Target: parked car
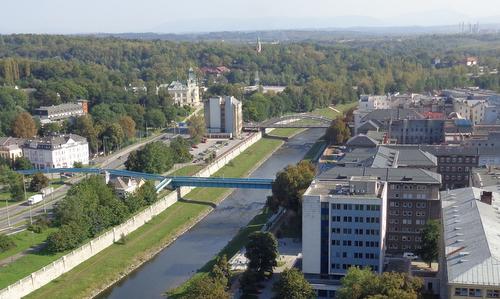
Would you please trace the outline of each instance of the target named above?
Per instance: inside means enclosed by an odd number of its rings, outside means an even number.
[[[411,252],[405,252],[403,253],[403,257],[404,257],[410,260],[415,260],[419,257],[418,256]]]

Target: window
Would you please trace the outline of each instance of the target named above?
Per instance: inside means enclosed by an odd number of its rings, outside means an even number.
[[[416,225],[424,225],[425,224],[425,220],[423,219],[417,219],[415,222]]]
[[[412,224],[412,220],[410,219],[403,219],[402,223],[405,225],[411,225]]]
[[[481,289],[476,289],[470,288],[469,291],[469,297],[479,297],[483,296],[481,294]]]
[[[425,216],[425,212],[421,211],[417,211],[416,214],[416,216],[420,216],[421,217]]]
[[[500,290],[487,290],[486,297],[489,298],[500,298]]]

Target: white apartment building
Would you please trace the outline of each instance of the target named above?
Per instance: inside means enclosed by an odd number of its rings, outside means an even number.
[[[189,71],[187,83],[186,85],[179,81],[174,81],[169,84],[161,84],[157,89],[157,94],[160,89],[166,89],[173,100],[174,104],[181,106],[188,106],[195,107],[200,105],[200,98],[199,87],[197,82],[196,77],[192,68],[190,68]]]
[[[224,97],[214,97],[207,100],[204,105],[204,114],[207,130],[209,134],[217,134],[222,133],[227,134],[231,137],[239,137],[241,134],[243,122],[242,113],[242,102],[231,96],[226,96]]]
[[[32,162],[33,167],[38,169],[51,168],[56,168],[73,167],[75,162],[80,162],[83,164],[89,164],[89,150],[86,138],[73,134],[69,134],[67,135],[63,135],[37,138],[26,141],[23,148],[23,155]]]

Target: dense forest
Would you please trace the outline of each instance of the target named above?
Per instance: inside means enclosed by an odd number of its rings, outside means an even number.
[[[500,91],[500,76],[492,71],[500,68],[500,40],[498,35],[459,36],[455,35],[431,36],[416,36],[404,38],[383,38],[329,42],[265,43],[261,53],[255,52],[255,45],[247,43],[146,41],[106,38],[36,35],[7,35],[0,38],[0,135],[12,135],[16,116],[25,111],[32,113],[36,107],[74,101],[81,98],[89,100],[91,116],[76,123],[40,130],[38,134],[46,134],[52,131],[65,131],[78,132],[93,139],[93,151],[99,149],[103,134],[119,135],[116,147],[125,142],[129,133],[149,127],[163,127],[180,116],[187,114],[189,109],[174,106],[167,93],[156,94],[156,86],[174,80],[186,80],[188,68],[193,67],[206,88],[205,96],[220,94],[231,94],[243,100],[245,119],[257,121],[289,111],[307,111],[332,104],[355,100],[362,93],[382,94],[389,92],[423,92],[446,88],[473,85]],[[289,86],[282,94],[243,93],[243,86],[252,85],[257,71],[262,84]],[[231,71],[220,76],[203,75],[201,67],[227,66]],[[484,72],[480,74],[480,67],[467,67],[462,63],[467,56],[477,56]],[[132,91],[128,87],[146,87],[147,91]],[[433,63],[435,58],[442,60],[438,66]],[[91,134],[86,131],[93,127]]]

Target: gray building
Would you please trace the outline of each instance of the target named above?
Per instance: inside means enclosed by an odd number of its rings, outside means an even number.
[[[34,116],[40,119],[42,124],[59,121],[73,117],[76,117],[84,115],[88,113],[88,108],[86,100],[81,100],[76,103],[66,103],[58,105],[48,106],[42,106],[36,109],[35,110]]]
[[[500,235],[497,230],[500,225],[498,214],[500,207],[500,198],[498,193],[476,188],[471,187],[441,192],[442,214],[442,243],[440,255],[441,297],[454,299],[465,298],[500,298]]]
[[[231,96],[226,96],[224,97],[214,97],[209,99],[204,102],[204,114],[208,135],[227,135],[227,137],[240,137],[243,123],[242,114],[242,102]]]

